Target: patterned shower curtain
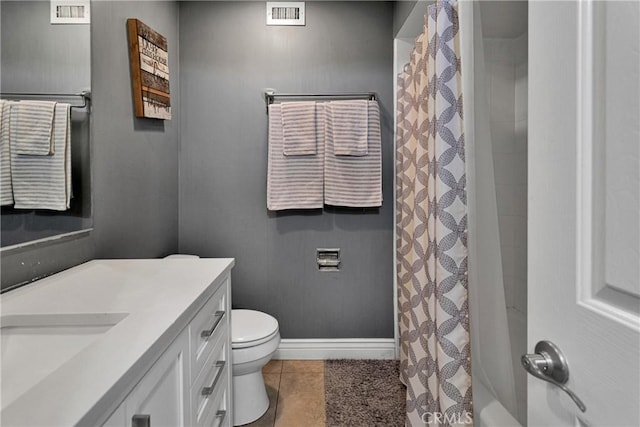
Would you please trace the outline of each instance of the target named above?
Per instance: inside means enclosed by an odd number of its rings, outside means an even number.
[[[401,379],[407,387],[407,426],[472,425],[471,358],[468,297],[466,180],[457,6],[454,2],[443,0],[428,6],[422,34],[417,39],[407,68],[398,78],[398,113],[396,178],[398,302],[401,357]]]

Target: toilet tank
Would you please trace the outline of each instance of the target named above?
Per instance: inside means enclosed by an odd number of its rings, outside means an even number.
[[[180,254],[172,254],[167,256],[166,255],[165,259],[175,259],[196,258],[200,258],[200,257],[196,255]]]

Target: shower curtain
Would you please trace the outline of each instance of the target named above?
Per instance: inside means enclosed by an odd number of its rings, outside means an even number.
[[[417,38],[407,69],[398,78],[398,100],[396,170],[396,206],[398,307],[400,334],[400,378],[407,387],[407,426],[471,425],[472,419],[471,368],[471,350],[469,328],[466,183],[457,5],[447,0],[428,6],[422,34]]]

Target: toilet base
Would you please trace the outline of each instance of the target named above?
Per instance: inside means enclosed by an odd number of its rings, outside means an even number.
[[[260,418],[269,409],[269,401],[261,370],[243,375],[233,375],[234,426],[238,426],[250,423]]]

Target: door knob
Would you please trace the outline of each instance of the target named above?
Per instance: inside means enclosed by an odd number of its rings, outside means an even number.
[[[535,347],[535,354],[526,354],[521,356],[521,362],[525,370],[530,374],[542,380],[550,383],[558,387],[570,396],[582,412],[586,412],[586,407],[579,397],[565,385],[569,378],[569,371],[566,359],[556,345],[549,341],[544,340],[537,343]]]

